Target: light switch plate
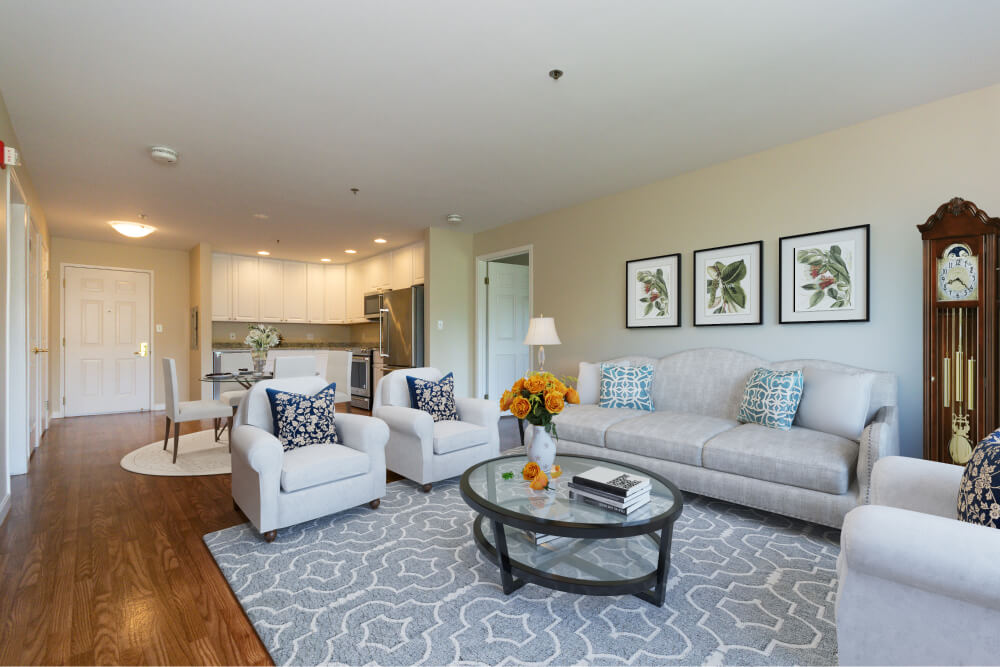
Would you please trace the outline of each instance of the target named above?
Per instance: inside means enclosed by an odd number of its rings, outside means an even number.
[[[155,328],[156,333],[163,333],[163,325],[161,324],[157,324],[156,323]]]
[[[444,321],[442,320],[438,320],[437,323],[437,329],[439,330],[443,330],[444,328]]]

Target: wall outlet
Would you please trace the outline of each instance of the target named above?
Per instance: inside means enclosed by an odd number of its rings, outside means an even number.
[[[156,323],[155,328],[156,333],[163,333],[163,325],[161,324],[157,324]]]
[[[236,335],[234,332],[230,332],[229,335],[229,340],[234,340],[236,339]]]
[[[438,320],[437,323],[437,329],[439,330],[443,330],[444,328],[444,321],[442,320]]]

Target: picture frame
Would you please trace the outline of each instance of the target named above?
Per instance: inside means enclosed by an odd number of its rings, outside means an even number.
[[[868,322],[870,315],[870,225],[865,224],[779,238],[779,324],[830,322]]]
[[[763,281],[763,240],[723,246],[693,251],[693,326],[720,326],[763,325],[763,302],[764,298]]]
[[[680,253],[670,254],[626,261],[626,328],[669,327],[681,327],[681,298],[680,283],[681,257]]]

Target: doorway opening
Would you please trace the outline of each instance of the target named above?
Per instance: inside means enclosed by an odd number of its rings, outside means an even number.
[[[531,348],[523,344],[532,312],[533,281],[532,276],[532,247],[526,246],[477,257],[476,342],[477,347],[476,378],[476,396],[498,401],[503,391],[510,388],[515,381],[531,370]]]

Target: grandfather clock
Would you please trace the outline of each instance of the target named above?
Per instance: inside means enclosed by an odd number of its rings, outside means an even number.
[[[998,427],[997,367],[998,363],[998,238],[1000,218],[991,218],[973,203],[956,197],[941,206],[919,228],[923,241],[924,299],[924,459],[965,465],[979,440]]]

